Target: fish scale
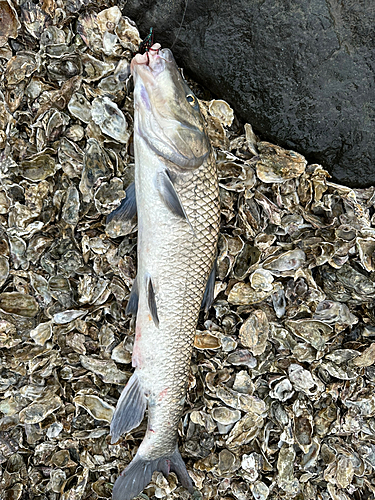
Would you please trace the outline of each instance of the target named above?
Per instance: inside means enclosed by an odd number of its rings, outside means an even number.
[[[179,252],[175,256],[177,275],[174,281],[179,282],[185,275],[185,285],[183,294],[174,293],[172,286],[169,294],[176,297],[168,302],[168,308],[164,311],[161,306],[158,310],[162,314],[171,318],[165,329],[166,337],[165,370],[166,378],[165,385],[170,385],[170,380],[183,380],[182,384],[174,383],[173,388],[163,400],[162,404],[157,409],[157,414],[150,413],[150,425],[152,426],[155,418],[164,422],[174,421],[172,426],[176,428],[181,417],[182,407],[175,403],[182,399],[186,390],[186,381],[189,374],[191,353],[194,339],[197,319],[208,275],[211,269],[216,247],[218,232],[218,187],[215,181],[216,171],[216,164],[212,158],[209,164],[205,163],[179,193],[189,219],[197,236],[188,239],[186,234],[181,233],[175,245]],[[161,456],[169,451],[171,446],[175,446],[176,436],[171,434],[168,441],[162,431],[155,442],[160,449]],[[173,321],[177,317],[181,323],[173,328]],[[173,282],[173,276],[169,275],[169,279]],[[202,199],[209,201],[202,204]],[[213,166],[207,170],[207,165]],[[159,342],[162,331],[158,336]]]
[[[135,192],[138,218],[138,264],[137,275],[127,309],[137,315],[132,361],[135,371],[121,394],[111,424],[112,443],[117,442],[120,436],[140,424],[148,406],[148,424],[146,434],[133,460],[117,479],[113,489],[113,500],[129,500],[138,494],[150,481],[155,469],[167,474],[171,470],[175,472],[184,486],[192,491],[192,483],[177,447],[178,427],[183,412],[189,374],[191,356],[198,317],[208,278],[213,267],[219,228],[219,196],[215,158],[206,135],[198,102],[179,72],[170,50],[159,51],[160,46],[156,44],[144,54],[138,54],[133,58],[132,67],[135,83],[134,143],[135,161],[135,189],[127,188],[127,196],[117,213],[124,217],[134,213],[132,197]],[[213,280],[209,280],[210,285],[207,297],[213,294]]]

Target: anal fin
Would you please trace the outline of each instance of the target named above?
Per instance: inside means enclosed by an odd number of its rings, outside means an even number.
[[[130,220],[136,215],[137,211],[136,199],[135,188],[135,184],[133,181],[127,188],[125,192],[126,196],[122,201],[120,205],[107,216],[106,221],[107,224],[114,219],[119,220]]]
[[[216,260],[215,260],[207,282],[205,291],[203,297],[201,307],[205,312],[207,312],[211,306],[214,300],[215,279],[216,275]]]
[[[110,425],[111,441],[112,444],[117,442],[122,434],[128,432],[140,424],[144,415],[147,403],[144,391],[138,377],[137,372],[135,372],[130,378],[119,399]]]

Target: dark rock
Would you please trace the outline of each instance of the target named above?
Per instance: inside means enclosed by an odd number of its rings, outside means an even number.
[[[354,186],[367,186],[375,183],[375,127],[375,5],[373,0],[348,0],[344,2],[337,0],[251,0],[188,0],[184,19],[185,0],[128,0],[123,12],[136,21],[143,37],[152,25],[155,30],[155,40],[168,47],[174,43],[173,49],[177,62],[197,80],[205,85],[216,95],[225,99],[233,106],[240,117],[251,124],[261,137],[304,154],[310,162],[320,163],[330,171],[335,181]]]

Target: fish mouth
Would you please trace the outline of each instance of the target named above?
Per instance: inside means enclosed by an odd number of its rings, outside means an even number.
[[[173,58],[172,52],[168,49],[161,49],[161,45],[159,43],[155,43],[148,51],[143,54],[136,54],[133,58],[131,62],[131,71],[133,75],[138,72],[147,73],[151,76],[155,77],[164,70],[166,63],[172,62]]]

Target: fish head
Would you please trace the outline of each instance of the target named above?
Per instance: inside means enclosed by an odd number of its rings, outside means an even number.
[[[197,99],[183,78],[174,59],[172,52],[168,49],[161,49],[160,44],[154,44],[147,53],[135,55],[131,63],[131,68],[134,79],[135,133],[139,134],[155,153],[174,164],[177,168],[190,170],[199,167],[210,153],[210,144],[205,132],[203,120]]]

